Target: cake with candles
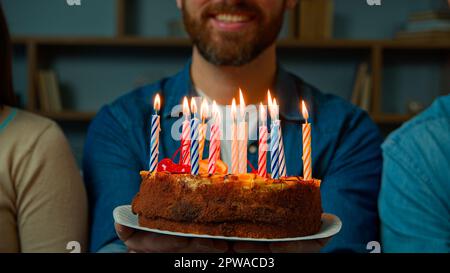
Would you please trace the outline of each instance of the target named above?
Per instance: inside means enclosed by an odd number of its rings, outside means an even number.
[[[270,133],[264,122],[260,124],[259,143],[260,147],[258,169],[250,173],[246,172],[247,162],[233,162],[234,167],[229,171],[228,166],[219,159],[220,149],[219,126],[214,127],[215,122],[219,122],[221,118],[213,115],[213,122],[208,159],[202,159],[202,151],[198,151],[198,147],[202,147],[202,118],[192,118],[189,123],[188,112],[184,112],[185,119],[182,135],[201,136],[181,140],[179,164],[174,163],[172,159],[163,159],[155,166],[154,154],[151,155],[150,171],[141,171],[142,184],[132,203],[132,212],[138,215],[140,225],[148,228],[186,233],[248,238],[291,238],[315,234],[320,230],[322,210],[320,188],[321,181],[311,178],[311,163],[304,162],[304,178],[299,176],[287,176],[283,152],[280,121],[272,123]],[[304,143],[310,142],[310,128],[307,122],[303,127],[303,135],[304,147],[310,147]],[[270,174],[265,170],[268,156],[267,138],[277,139],[271,142],[269,151],[279,151],[270,153]],[[310,149],[303,148],[303,160],[310,161]],[[157,141],[151,140],[151,151],[157,150]],[[265,120],[264,111],[261,104],[259,120]],[[156,126],[151,132],[159,132],[159,121]],[[192,112],[196,113],[195,103],[191,102]],[[272,120],[277,121],[275,113],[271,111]],[[188,108],[186,98],[183,107]],[[190,128],[197,132],[186,132]],[[269,108],[272,101],[269,96]],[[155,116],[151,120],[159,120]],[[239,169],[242,165],[245,169]]]

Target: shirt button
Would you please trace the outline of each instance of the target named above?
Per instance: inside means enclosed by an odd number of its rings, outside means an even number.
[[[249,153],[254,154],[257,152],[257,148],[256,145],[253,144],[249,146],[248,151]]]

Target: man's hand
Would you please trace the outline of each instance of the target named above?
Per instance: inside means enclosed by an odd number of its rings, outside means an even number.
[[[332,237],[328,238],[314,240],[300,241],[287,242],[265,243],[234,242],[233,249],[235,252],[248,253],[265,253],[269,252],[276,253],[316,253],[320,251],[329,241]]]
[[[128,248],[130,252],[145,253],[224,253],[229,249],[228,242],[221,240],[217,240],[193,238],[166,235],[136,230],[116,223],[115,226],[116,232],[121,240],[123,241]]]
[[[223,253],[230,251],[241,253],[314,253],[318,252],[328,243],[331,238],[327,238],[315,240],[288,242],[266,243],[256,243],[242,242],[226,243],[228,241],[207,239],[193,238],[165,235],[143,231],[139,231],[116,223],[115,228],[118,235],[128,248],[130,252],[147,253]]]

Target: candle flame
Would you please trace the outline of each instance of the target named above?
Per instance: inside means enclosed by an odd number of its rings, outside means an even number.
[[[215,120],[215,122],[219,122],[220,118],[220,112],[217,105],[216,101],[214,99],[212,106],[212,116]]]
[[[304,118],[306,121],[307,122],[308,122],[309,114],[305,104],[303,100],[302,101],[302,107],[301,105],[302,110],[302,114]]]
[[[259,110],[260,116],[260,121],[264,124],[265,124],[267,117],[265,110],[265,108],[261,102],[260,104]]]
[[[231,116],[234,123],[235,118],[236,120],[237,113],[237,109],[236,102],[235,98],[233,98],[231,108]]]
[[[158,94],[156,94],[154,101],[154,109],[157,113],[159,111],[161,106],[161,102],[160,95]]]
[[[203,99],[200,110],[201,117],[202,119],[206,119],[208,115],[209,110],[209,106],[207,101],[204,97]]]
[[[187,120],[188,116],[189,118],[190,113],[189,109],[189,105],[187,97],[184,97],[183,102],[183,114]]]
[[[241,116],[244,120],[245,116],[245,109],[246,107],[242,91],[243,90],[239,89],[239,94],[240,112]]]
[[[276,98],[273,98],[272,100],[271,107],[270,111],[271,119],[275,120],[278,119],[278,106]]]
[[[274,107],[271,94],[270,90],[268,90],[268,108],[270,116],[272,120],[275,119],[274,112]]]
[[[191,112],[194,114],[198,113],[197,112],[197,107],[196,102],[194,98],[191,98]]]

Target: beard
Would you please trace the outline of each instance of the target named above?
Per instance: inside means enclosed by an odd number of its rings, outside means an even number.
[[[202,57],[212,64],[220,66],[241,66],[249,63],[257,57],[265,50],[274,43],[282,27],[284,16],[284,8],[273,18],[265,18],[264,14],[258,6],[245,2],[241,2],[237,4],[229,4],[225,2],[215,4],[211,4],[206,7],[199,18],[194,18],[186,8],[186,3],[184,3],[182,11],[184,24],[185,28],[191,39],[194,45],[198,50]],[[233,32],[218,32],[218,39],[214,39],[214,29],[208,23],[211,18],[210,14],[227,13],[238,13],[240,12],[251,14],[253,19],[251,31]]]

